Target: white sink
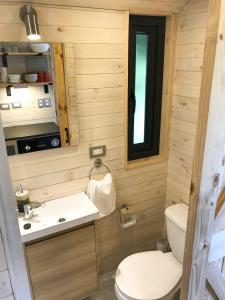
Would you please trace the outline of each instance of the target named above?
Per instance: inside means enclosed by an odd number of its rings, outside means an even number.
[[[46,202],[46,205],[43,207],[37,208],[33,217],[29,220],[25,220],[23,216],[18,218],[19,222],[20,231],[23,242],[31,241],[41,237],[45,236],[86,223],[94,220],[98,218],[98,210],[84,192],[72,195]],[[24,225],[29,222],[31,225],[30,229],[24,229]]]

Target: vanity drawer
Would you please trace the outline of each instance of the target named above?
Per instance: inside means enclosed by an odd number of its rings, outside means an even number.
[[[92,225],[87,227],[79,229],[27,246],[26,249],[27,257],[34,297],[35,300],[80,300],[92,294],[97,288],[97,275],[96,262],[95,239],[95,234],[94,225]]]

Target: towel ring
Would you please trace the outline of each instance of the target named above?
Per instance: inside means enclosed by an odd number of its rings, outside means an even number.
[[[94,161],[94,165],[91,169],[89,173],[89,179],[91,180],[92,171],[95,169],[100,168],[102,166],[104,166],[110,174],[110,170],[108,166],[101,162],[103,161],[99,158]]]

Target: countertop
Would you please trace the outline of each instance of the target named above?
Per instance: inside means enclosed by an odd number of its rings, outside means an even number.
[[[67,196],[48,201],[41,207],[36,209],[33,217],[29,220],[25,220],[23,216],[18,218],[21,236],[23,242],[28,242],[54,234],[95,220],[99,218],[99,213],[97,208],[84,192],[74,194]],[[30,229],[25,229],[24,225],[28,223],[30,224]]]
[[[51,134],[59,134],[59,128],[57,124],[52,122],[47,122],[49,123],[43,123],[24,125],[8,127],[5,127],[4,130],[5,139],[6,141],[11,140],[26,138],[30,138],[39,136],[43,136]]]

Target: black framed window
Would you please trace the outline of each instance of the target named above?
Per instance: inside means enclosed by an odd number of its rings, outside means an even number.
[[[132,160],[158,155],[160,150],[160,133],[162,98],[163,76],[164,55],[165,33],[165,17],[130,16],[129,35],[129,47],[128,98],[128,160]]]

